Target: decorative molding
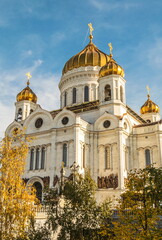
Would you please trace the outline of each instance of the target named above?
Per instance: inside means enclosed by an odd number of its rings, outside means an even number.
[[[156,145],[151,146],[141,147],[137,148],[137,151],[149,149],[152,150],[154,148],[158,148],[158,146]]]
[[[69,144],[74,142],[74,140],[72,139],[69,140],[60,142],[55,142],[56,147],[58,145],[63,145],[64,143]]]
[[[46,143],[48,144],[37,145],[31,146],[30,145],[29,150],[39,148],[39,149],[43,147],[48,148],[46,147],[51,146],[51,143]]]

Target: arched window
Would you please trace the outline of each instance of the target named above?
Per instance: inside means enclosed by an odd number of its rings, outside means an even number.
[[[34,149],[31,149],[30,154],[30,170],[33,170],[34,160]]]
[[[120,86],[120,98],[121,102],[124,102],[123,95],[123,88],[124,87]]]
[[[110,147],[106,147],[105,150],[105,169],[110,169],[111,158],[110,151]]]
[[[67,165],[67,144],[65,144],[67,143],[63,144],[63,161],[65,168]]]
[[[89,88],[90,87],[86,86],[84,88],[84,102],[90,101],[89,100]]]
[[[76,88],[73,88],[73,97],[72,102],[75,103],[76,103]]]
[[[36,151],[36,156],[35,169],[38,170],[39,168],[39,148],[37,148]]]
[[[21,121],[22,119],[22,109],[20,107],[18,110],[17,117],[17,121]]]
[[[105,88],[105,101],[107,101],[111,100],[111,89],[110,85],[106,85]]]
[[[44,169],[45,161],[45,147],[42,147],[41,152],[41,169]]]
[[[67,92],[65,92],[64,95],[64,107],[66,107],[67,103]]]
[[[36,196],[41,203],[42,199],[42,186],[40,182],[35,182],[33,185],[33,186],[36,190]]]
[[[150,151],[151,150],[147,149],[145,151],[145,158],[146,166],[152,165],[151,164],[151,160]]]

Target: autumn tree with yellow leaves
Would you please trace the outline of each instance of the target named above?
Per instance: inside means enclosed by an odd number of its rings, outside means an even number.
[[[0,147],[0,240],[13,240],[19,237],[24,237],[26,230],[29,224],[29,219],[33,216],[34,212],[34,203],[36,200],[35,191],[30,187],[27,188],[22,178],[22,175],[24,171],[25,165],[25,160],[27,156],[28,152],[28,145],[24,135],[16,130],[11,138],[7,136],[2,140]]]

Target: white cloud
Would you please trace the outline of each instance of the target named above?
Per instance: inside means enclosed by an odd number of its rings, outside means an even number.
[[[27,50],[25,51],[26,50],[22,51],[21,56],[23,58],[27,58],[33,55],[33,51],[31,50]]]
[[[118,2],[116,1],[108,1],[110,2],[103,0],[90,0],[90,3],[96,8],[101,11],[110,11],[118,9],[122,9],[123,11],[123,9],[127,10],[131,8],[138,7],[139,5],[138,3],[127,1]]]
[[[6,127],[14,120],[14,116],[15,108],[14,104],[16,100],[16,96],[26,85],[26,78],[25,74],[30,71],[33,77],[30,82],[31,82],[30,86],[37,96],[38,98],[38,104],[40,104],[42,108],[49,110],[59,109],[59,96],[58,83],[60,77],[51,73],[46,73],[39,74],[39,68],[43,61],[39,59],[33,63],[32,67],[10,70],[1,70],[1,78],[4,81],[0,81],[0,97],[1,95],[0,104],[0,110],[1,114],[0,119],[0,137],[3,137]]]
[[[5,130],[10,123],[14,120],[14,105],[10,106],[12,105],[8,106],[10,105],[6,105],[0,102],[0,113],[1,111],[0,118],[0,137],[4,137]]]
[[[157,68],[161,68],[162,64],[162,38],[156,38],[154,42],[151,43],[151,46],[146,49],[146,55],[148,59],[150,65],[152,66],[154,63],[154,67]]]

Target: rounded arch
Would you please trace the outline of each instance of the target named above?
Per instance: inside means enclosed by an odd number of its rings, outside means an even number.
[[[43,123],[41,127],[39,128],[42,132],[42,130],[48,130],[51,126],[52,128],[53,123],[53,119],[51,114],[47,111],[42,109],[39,107],[33,112],[32,112],[24,122],[23,126],[26,128],[26,132],[27,134],[33,132],[31,133],[39,131],[38,130],[38,128],[35,127],[36,120],[39,118],[41,118],[43,121]]]
[[[121,125],[121,126],[126,132],[130,132],[132,129],[132,124],[130,120],[127,115],[125,115],[122,120]]]
[[[17,128],[23,131],[23,127],[22,126],[19,122],[15,121],[11,123],[7,128],[5,132],[5,135],[11,136],[12,135],[12,131],[16,128]]]
[[[94,130],[103,130],[101,131],[105,130],[112,129],[118,126],[119,126],[119,119],[115,116],[106,112],[96,120],[94,124]],[[108,121],[109,125],[109,127],[107,128],[104,127],[104,122],[107,121]]]
[[[36,190],[36,196],[41,203],[43,199],[43,193],[44,185],[42,179],[38,177],[33,177],[27,182],[27,186],[31,186],[35,188]]]
[[[64,109],[59,113],[58,113],[54,119],[53,125],[57,128],[59,128],[72,125],[73,124],[76,122],[76,117],[74,113],[73,112],[66,109]],[[63,125],[62,121],[66,116],[68,119],[68,123],[65,125]]]

